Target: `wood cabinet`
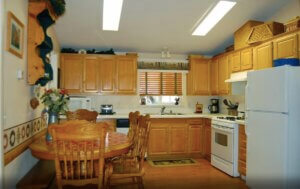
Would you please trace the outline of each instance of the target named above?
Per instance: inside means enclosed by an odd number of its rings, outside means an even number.
[[[204,130],[203,119],[175,118],[168,118],[164,119],[151,119],[151,125],[149,138],[148,151],[148,157],[174,157],[178,156],[183,157],[203,157],[204,137]]]
[[[241,69],[241,55],[240,51],[238,51],[233,53],[232,54],[232,72],[239,72]]]
[[[190,65],[190,70],[187,77],[187,83],[188,87],[187,94],[190,95],[209,95],[210,93],[210,60],[202,57],[195,56],[191,56],[189,57]]]
[[[218,95],[218,60],[215,58],[213,58],[211,64],[211,72],[210,76],[211,80],[210,84],[211,90],[211,95]]]
[[[80,55],[71,55],[64,54],[66,55],[61,56],[61,75],[60,79],[61,85],[62,88],[67,89],[68,93],[81,93],[82,91],[83,77],[83,61],[84,57]]]
[[[246,176],[246,168],[247,156],[246,158],[247,150],[247,137],[245,133],[245,126],[243,125],[239,125],[239,144],[238,161],[238,169],[240,174],[244,176]]]
[[[99,65],[98,70],[99,76],[98,81],[99,81],[98,85],[99,91],[101,94],[113,94],[115,90],[115,82],[116,58],[113,56],[107,56],[105,57],[100,57]]]
[[[275,39],[273,43],[274,47],[274,59],[287,58],[298,58],[298,35],[296,34],[291,34],[289,35]]]
[[[89,57],[84,57],[83,68],[83,92],[98,92],[98,58],[95,56],[87,56]]]
[[[154,156],[167,155],[169,152],[169,123],[165,122],[161,119],[151,119],[151,126],[149,136],[148,150],[147,152],[149,156]]]
[[[136,57],[127,56],[125,57],[119,57],[117,58],[116,71],[117,78],[116,81],[116,92],[119,94],[134,94],[136,93],[137,79],[137,61]]]
[[[188,150],[189,153],[197,153],[202,154],[203,152],[203,139],[204,135],[203,124],[203,119],[197,119],[195,120],[191,120],[189,121],[188,132],[189,143]]]
[[[253,67],[253,61],[252,48],[248,48],[241,51],[241,69],[242,71],[252,69]]]
[[[209,119],[205,119],[204,124],[204,145],[203,154],[205,158],[209,161],[211,161],[211,120]]]
[[[65,54],[61,54],[61,87],[67,89],[69,93],[73,94],[86,93],[114,94],[136,94],[137,76],[137,56],[130,56],[98,55]]]
[[[272,67],[273,65],[273,43],[271,42],[267,42],[253,48],[253,66],[254,70],[258,70]]]
[[[225,95],[229,94],[229,84],[225,82],[229,77],[229,71],[228,60],[228,56],[224,55],[218,58],[218,77],[219,75],[218,86],[219,88],[218,93],[221,95]]]
[[[169,153],[172,154],[183,154],[187,152],[187,143],[188,145],[187,136],[187,128],[183,122],[183,124],[177,123],[178,124],[171,125],[170,128],[169,134],[170,140]]]

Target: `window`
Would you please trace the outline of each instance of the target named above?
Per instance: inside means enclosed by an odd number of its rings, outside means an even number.
[[[167,96],[178,95],[182,95],[182,74],[180,73],[166,72],[141,72],[139,75],[139,94],[142,95],[160,95]]]

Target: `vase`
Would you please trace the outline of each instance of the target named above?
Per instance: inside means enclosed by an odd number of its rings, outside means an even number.
[[[58,113],[53,112],[49,112],[48,115],[48,128],[49,126],[49,125],[58,123]],[[52,141],[52,137],[47,128],[46,139],[47,140],[45,141],[50,142]]]

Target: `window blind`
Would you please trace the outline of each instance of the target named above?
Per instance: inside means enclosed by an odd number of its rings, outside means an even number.
[[[139,76],[139,91],[140,95],[164,95],[168,96],[175,95],[182,95],[182,74],[180,73],[164,72],[141,72]]]

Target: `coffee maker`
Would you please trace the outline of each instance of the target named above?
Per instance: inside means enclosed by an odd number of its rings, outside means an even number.
[[[208,106],[208,108],[210,112],[211,113],[215,113],[213,114],[218,113],[219,113],[219,99],[211,99],[211,105]]]

